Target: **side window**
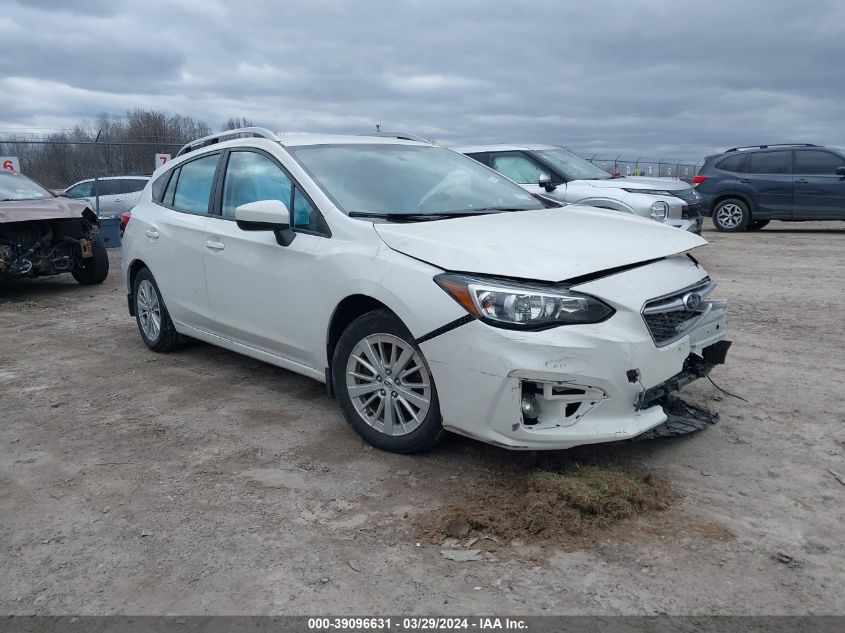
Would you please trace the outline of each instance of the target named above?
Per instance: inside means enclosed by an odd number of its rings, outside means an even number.
[[[234,151],[230,153],[223,187],[222,210],[222,217],[233,219],[237,206],[261,200],[279,200],[285,204],[296,222],[294,209],[291,209],[292,182],[284,172],[270,159],[259,153],[247,151]]]
[[[536,163],[523,155],[516,153],[510,153],[506,154],[490,154],[491,163],[491,167],[516,183],[525,184],[538,184],[540,173],[549,173]]]
[[[162,204],[169,207],[173,207],[174,203],[174,197],[176,185],[177,184],[181,168],[177,168],[173,170],[162,199]]]
[[[723,159],[715,166],[721,170],[735,172],[742,172],[746,157],[746,154],[736,154]]]
[[[172,172],[168,171],[152,182],[151,192],[152,200],[157,203],[161,203],[164,192]]]
[[[214,154],[182,164],[173,199],[173,207],[178,210],[198,214],[209,214],[209,203],[215,172],[220,154]]]
[[[836,175],[836,170],[838,167],[845,166],[845,159],[830,152],[814,150],[800,150],[795,152],[795,166],[794,173],[802,175],[826,175],[831,176]]]
[[[77,199],[78,198],[89,197],[93,195],[93,181],[89,181],[81,183],[70,188],[65,193],[66,197]]]
[[[747,172],[754,174],[790,174],[790,153],[787,151],[774,151],[772,152],[764,152],[754,153],[749,156]]]
[[[478,153],[466,154],[471,158],[489,167],[489,154],[485,152],[481,152],[483,153]]]
[[[99,180],[96,188],[100,196],[123,194],[123,182],[119,179],[111,179],[109,180]]]
[[[122,182],[122,193],[134,193],[142,191],[146,185],[147,180],[142,179],[124,179]]]

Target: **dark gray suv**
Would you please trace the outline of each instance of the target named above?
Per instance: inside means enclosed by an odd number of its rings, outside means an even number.
[[[733,148],[721,154],[708,157],[693,182],[697,192],[702,196],[706,215],[711,215],[717,230],[733,232],[761,229],[772,220],[794,221],[815,220],[845,220],[845,151],[808,144],[783,144]]]

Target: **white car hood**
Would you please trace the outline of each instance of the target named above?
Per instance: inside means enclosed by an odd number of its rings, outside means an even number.
[[[570,205],[565,207],[521,212],[511,212],[416,223],[380,223],[373,226],[389,248],[447,270],[555,282],[563,281],[591,273],[672,255],[706,244],[705,240],[691,233],[660,224],[651,220],[584,206]]]
[[[688,189],[692,186],[683,181],[669,178],[626,177],[621,178],[599,180],[590,180],[580,181],[586,183],[593,187],[600,188],[610,188],[643,189],[675,191]]]

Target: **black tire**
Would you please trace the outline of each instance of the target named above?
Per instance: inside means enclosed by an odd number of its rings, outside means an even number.
[[[719,202],[713,210],[712,217],[713,224],[717,230],[724,232],[741,232],[746,230],[751,220],[751,215],[748,205],[743,201],[739,199],[726,199]]]
[[[769,224],[770,220],[754,220],[752,219],[747,226],[748,230],[759,230],[763,228]]]
[[[139,332],[146,345],[154,352],[163,353],[171,351],[179,345],[179,336],[170,317],[157,284],[152,274],[148,268],[143,268],[137,273],[133,288],[133,307]],[[158,301],[160,325],[157,335],[154,339],[146,332],[143,323],[142,310],[139,306],[139,290],[144,282],[151,284],[151,289]],[[146,291],[150,292],[149,288],[145,286]]]
[[[108,276],[109,268],[109,263],[108,254],[104,244],[98,237],[92,244],[93,257],[80,260],[71,272],[77,282],[83,285],[91,285],[103,283]]]
[[[445,435],[442,425],[442,421],[436,387],[428,364],[413,337],[401,321],[390,310],[380,309],[365,314],[353,321],[341,335],[336,346],[332,360],[332,379],[335,394],[346,419],[357,433],[365,440],[381,450],[405,454],[425,451],[436,445]],[[346,377],[347,365],[355,347],[368,336],[379,334],[390,335],[398,338],[415,351],[428,374],[430,381],[430,394],[428,411],[419,426],[404,435],[388,435],[370,425],[358,411],[349,394]]]

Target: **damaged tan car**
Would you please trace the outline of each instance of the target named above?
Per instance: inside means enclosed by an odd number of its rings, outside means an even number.
[[[0,281],[71,273],[80,284],[100,284],[106,279],[109,269],[108,256],[103,242],[98,238],[99,220],[86,202],[57,197],[24,175],[14,172],[0,172]]]

